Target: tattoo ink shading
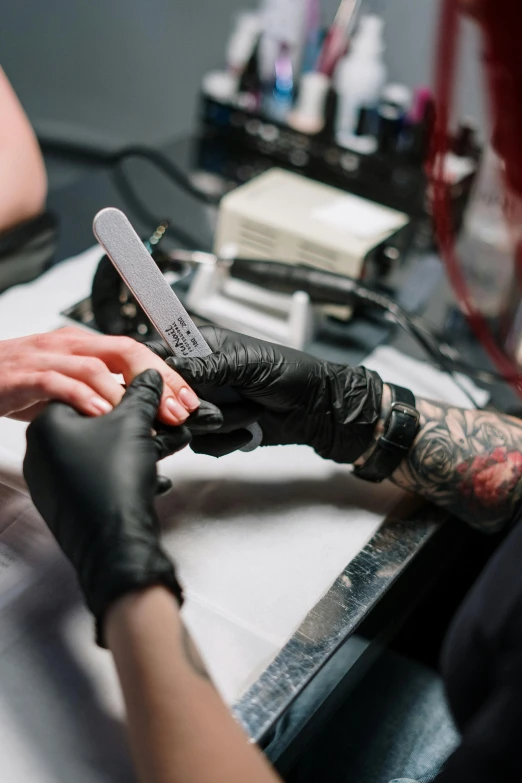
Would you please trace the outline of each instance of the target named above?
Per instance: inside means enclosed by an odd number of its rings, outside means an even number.
[[[409,455],[392,477],[392,481],[402,488],[420,495],[446,509],[473,526],[488,532],[495,532],[509,521],[522,497],[522,421],[491,412],[464,410],[418,399],[417,406],[421,414],[421,428]]]

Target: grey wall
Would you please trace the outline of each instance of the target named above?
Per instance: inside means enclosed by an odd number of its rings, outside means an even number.
[[[40,131],[81,140],[113,145],[128,141],[160,142],[186,131],[192,126],[198,87],[202,73],[221,64],[232,12],[237,8],[255,4],[255,0],[79,0],[0,0],[0,61],[14,84],[33,122]],[[430,81],[438,0],[365,0],[366,8],[381,11],[386,19],[387,60],[391,78],[413,85]],[[465,60],[463,112],[476,116],[480,114],[479,90],[473,77],[474,61],[469,55]],[[323,0],[325,19],[331,19],[339,0]]]
[[[438,30],[440,0],[366,0],[366,6],[379,11],[386,20],[386,59],[392,81],[402,82],[412,87],[421,84],[432,84],[433,68]],[[478,32],[473,24],[464,22],[457,106],[460,117],[468,116],[483,124],[482,85],[478,60],[480,42]]]
[[[130,140],[157,142],[178,134],[191,126],[197,90],[202,74],[221,60],[232,13],[239,0],[16,0],[12,2],[0,0],[0,60],[37,127],[48,132],[66,132],[95,141],[114,143]]]

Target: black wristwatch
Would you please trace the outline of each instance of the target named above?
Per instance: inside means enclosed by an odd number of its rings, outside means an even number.
[[[377,483],[389,477],[408,453],[416,437],[419,427],[420,415],[416,408],[416,402],[413,393],[405,388],[389,384],[392,400],[390,413],[384,424],[384,432],[379,438],[375,448],[363,466],[354,469],[354,475],[361,479]]]

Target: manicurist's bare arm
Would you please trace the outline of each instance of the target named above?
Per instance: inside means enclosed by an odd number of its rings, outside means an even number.
[[[108,613],[105,625],[107,642],[113,654],[125,699],[131,747],[140,780],[144,783],[253,783],[276,783],[279,779],[258,749],[248,741],[213,686],[197,651],[181,621],[178,606],[170,593],[162,587],[153,587],[143,592],[130,594],[115,603]]]

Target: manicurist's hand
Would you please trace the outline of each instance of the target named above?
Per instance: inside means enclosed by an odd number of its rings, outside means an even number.
[[[34,503],[76,571],[88,606],[95,617],[100,632],[106,611],[117,598],[152,585],[164,585],[180,600],[181,594],[172,563],[160,546],[157,519],[153,503],[157,486],[156,461],[181,449],[190,441],[190,432],[184,427],[167,429],[156,423],[164,380],[156,370],[147,370],[131,383],[122,401],[106,416],[91,419],[60,403],[51,403],[30,425],[27,432],[27,451],[24,463],[24,475]]]
[[[371,445],[380,414],[383,383],[378,375],[362,367],[354,368],[323,361],[296,350],[214,327],[203,327],[202,334],[214,352],[210,357],[181,359],[169,357],[159,343],[150,346],[204,396],[203,387],[235,387],[244,400],[244,404],[219,405],[224,415],[224,424],[219,432],[193,438],[192,449],[219,457],[247,443],[250,437],[243,427],[258,419],[263,431],[262,445],[304,444],[312,447],[322,457],[344,463],[354,463]]]

